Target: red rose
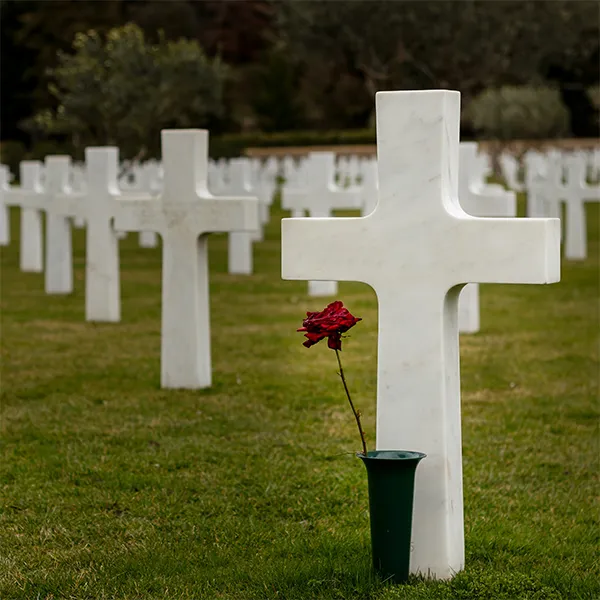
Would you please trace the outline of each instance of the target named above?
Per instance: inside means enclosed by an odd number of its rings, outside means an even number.
[[[307,317],[303,322],[303,327],[298,329],[299,332],[306,332],[304,336],[308,339],[302,343],[304,346],[309,347],[328,337],[328,347],[335,350],[341,350],[341,334],[346,332],[358,322],[361,318],[354,317],[343,305],[342,301],[336,301],[329,304],[322,312],[307,312]]]

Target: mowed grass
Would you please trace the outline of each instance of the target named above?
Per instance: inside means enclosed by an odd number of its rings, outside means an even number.
[[[563,262],[562,283],[550,286],[482,285],[482,332],[461,338],[466,568],[450,582],[413,580],[398,587],[379,580],[371,570],[366,472],[354,454],[361,446],[337,373],[335,355],[323,345],[306,350],[297,329],[306,310],[320,310],[327,301],[306,297],[306,283],[280,280],[279,212],[275,212],[265,241],[255,246],[255,276],[229,276],[226,271],[226,236],[216,235],[210,239],[213,388],[201,391],[160,390],[160,250],[139,249],[135,234],[121,242],[122,323],[109,325],[84,323],[84,232],[75,232],[75,293],[67,297],[45,295],[42,275],[20,273],[18,266],[18,213],[12,213],[13,242],[2,250],[1,295],[2,399],[0,553],[0,599],[271,599],[595,599],[600,597],[598,497],[598,382],[599,214],[597,205],[588,210],[589,257],[584,263]],[[343,358],[356,403],[362,411],[370,444],[374,443],[377,307],[374,292],[365,285],[341,282],[338,297],[362,320],[345,343]]]

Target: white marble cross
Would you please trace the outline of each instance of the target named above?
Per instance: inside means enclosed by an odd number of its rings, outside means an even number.
[[[334,209],[360,209],[363,203],[360,188],[354,187],[346,190],[334,183],[335,169],[335,154],[331,152],[311,152],[303,169],[304,180],[301,188],[297,189],[284,188],[282,192],[282,208],[292,211],[292,216],[303,216],[305,210],[309,216],[314,218],[329,217]],[[337,281],[314,281],[310,280],[308,284],[308,295],[313,297],[324,296],[331,296],[337,294]]]
[[[461,207],[467,214],[477,217],[516,217],[517,213],[516,196],[514,192],[505,190],[502,186],[488,184],[484,182],[485,171],[482,169],[483,163],[479,160],[477,144],[473,142],[461,142],[459,149],[459,199]],[[462,288],[459,300],[459,333],[475,333],[480,330],[479,283],[469,283]]]
[[[100,322],[119,322],[121,317],[119,258],[119,247],[118,238],[112,220],[115,204],[121,194],[118,188],[118,170],[119,166],[118,147],[90,147],[85,149],[86,177],[86,192],[55,194],[54,201],[61,207],[63,214],[85,219],[86,225],[85,308],[85,321]]]
[[[251,275],[253,271],[253,239],[256,235],[256,231],[231,230],[228,236],[228,273],[233,274]],[[256,206],[256,210],[259,211],[257,198],[252,192],[250,186],[250,165],[247,158],[234,158],[229,161],[229,180],[223,184],[219,195],[251,199],[252,206]],[[257,213],[257,223],[260,217]]]
[[[156,199],[145,201],[122,199],[117,205],[115,213],[115,227],[127,231],[157,231],[162,237],[163,264],[162,269],[161,383],[163,388],[205,388],[211,386],[210,324],[209,311],[208,234],[212,232],[253,231],[258,225],[258,208],[256,199],[244,198],[213,197],[207,189],[208,151],[208,132],[204,130],[167,130],[162,132],[162,148],[164,171],[164,185],[162,194]]]
[[[69,156],[57,156],[45,157],[45,187],[46,201],[44,205],[46,213],[45,280],[45,291],[49,294],[68,294],[73,292],[73,270],[72,237],[70,215],[63,203],[57,199],[57,195],[66,193],[69,189],[69,182],[71,166],[71,160]]]
[[[39,168],[32,164],[26,169],[24,182],[25,187],[5,189],[3,194],[9,204],[32,210],[44,210],[46,214],[45,257],[45,291],[49,294],[70,294],[73,290],[72,248],[70,216],[63,203],[57,200],[57,194],[67,192],[70,173],[70,156],[47,156],[45,160],[44,179],[44,188],[39,183]],[[30,176],[35,185],[29,186]]]
[[[277,164],[273,161],[268,161],[263,164],[254,165],[250,188],[251,192],[257,197],[259,203],[260,223],[260,227],[253,235],[253,241],[263,241],[264,237],[264,226],[270,221],[270,208],[272,204],[277,185]]]
[[[465,214],[458,202],[458,154],[460,93],[440,90],[434,91],[378,92],[376,98],[379,187],[379,202],[374,212],[364,217],[351,218],[283,219],[282,224],[282,276],[287,279],[307,279],[361,281],[374,288],[379,301],[377,448],[423,451],[428,455],[417,470],[415,493],[411,571],[448,579],[464,567],[464,543],[457,296],[467,282],[548,283],[560,280],[559,221],[544,219],[475,218]]]
[[[564,249],[564,257],[570,260],[584,260],[587,256],[587,229],[585,209],[585,202],[600,201],[600,185],[590,185],[586,182],[587,166],[587,156],[582,153],[572,153],[564,157],[564,163],[566,171],[566,179],[561,194],[565,204]]]
[[[282,186],[282,191],[303,187],[306,176],[306,167],[308,163],[308,157],[298,157],[297,159],[289,155],[285,155],[281,161],[281,174],[284,180]]]
[[[514,155],[504,152],[499,156],[499,161],[503,177],[506,184],[510,189],[516,192],[520,192],[524,190],[524,183],[519,179],[520,165],[519,161]]]
[[[525,187],[527,194],[527,217],[560,217],[560,192],[562,185],[563,174],[561,153],[557,151],[549,151],[545,156],[531,150],[524,156],[525,170]]]
[[[218,195],[222,193],[228,179],[228,171],[229,167],[228,162],[224,159],[220,159],[218,160],[209,160],[208,173],[208,184],[210,193],[214,195]]]
[[[153,196],[157,196],[161,192],[160,177],[160,167],[158,161],[148,161],[142,166],[140,175],[141,183],[138,191],[146,192]],[[152,231],[143,231],[139,233],[139,246],[143,248],[155,248],[158,244],[158,236],[156,232]]]
[[[41,183],[42,163],[38,161],[23,161],[19,164],[21,188],[10,188],[5,193],[6,204],[20,207],[20,267],[22,271],[39,273],[43,272],[43,224],[41,211],[45,208],[46,200],[45,193]]]

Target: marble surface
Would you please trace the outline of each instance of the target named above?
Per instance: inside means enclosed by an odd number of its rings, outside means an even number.
[[[115,208],[115,227],[127,231],[155,231],[161,234],[163,259],[162,274],[161,377],[161,387],[166,388],[186,388],[193,389],[210,387],[212,379],[210,336],[208,248],[207,241],[210,232],[253,231],[258,227],[258,207],[255,199],[235,197],[213,197],[207,189],[208,155],[208,132],[204,130],[164,130],[162,134],[162,149],[164,172],[164,188],[160,195],[147,201],[120,199]]]
[[[338,219],[334,218],[284,219],[282,223],[282,276],[286,279],[306,279],[360,281],[374,287],[379,303],[377,420],[377,449],[414,450],[428,454],[417,469],[411,571],[448,579],[464,567],[464,542],[458,329],[458,296],[465,283],[550,283],[560,280],[559,220],[548,219],[475,218],[465,213],[458,201],[458,155],[460,96],[456,91],[379,92],[376,96],[379,202],[374,212],[364,217]]]

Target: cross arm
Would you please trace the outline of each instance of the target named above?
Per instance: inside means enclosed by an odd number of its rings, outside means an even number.
[[[230,197],[222,198],[220,197],[215,199],[207,200],[201,198],[195,206],[203,207],[206,212],[206,217],[202,216],[199,225],[204,225],[204,232],[211,232],[245,231],[250,232],[257,230],[260,226],[258,198],[254,197]]]
[[[28,208],[42,210],[47,206],[47,196],[42,192],[36,194],[33,190],[15,189],[8,189],[1,192],[3,196],[4,203],[9,206],[17,206],[23,208]]]
[[[70,217],[74,217],[87,218],[87,209],[85,201],[86,194],[80,193],[71,193],[67,194],[61,193],[56,194],[50,194],[48,206],[50,211]]]
[[[282,279],[340,281],[360,281],[368,284],[372,284],[372,256],[380,250],[375,227],[369,226],[370,216],[353,218],[295,218],[282,220]]]
[[[254,198],[221,198],[204,199],[200,198],[196,201],[177,203],[165,203],[160,199],[130,198],[115,200],[113,212],[115,228],[124,231],[156,231],[161,233],[167,228],[179,224],[199,235],[207,232],[252,231],[259,227],[258,201]]]
[[[460,257],[460,262],[456,265],[464,276],[462,280],[454,283],[466,283],[470,282],[489,283],[541,284],[560,282],[560,219],[511,218],[459,218],[460,223],[455,232],[452,251]]]
[[[151,231],[162,232],[165,219],[161,211],[162,203],[150,197],[133,197],[128,194],[127,198],[114,199],[112,209],[115,229],[128,232],[135,231]]]

